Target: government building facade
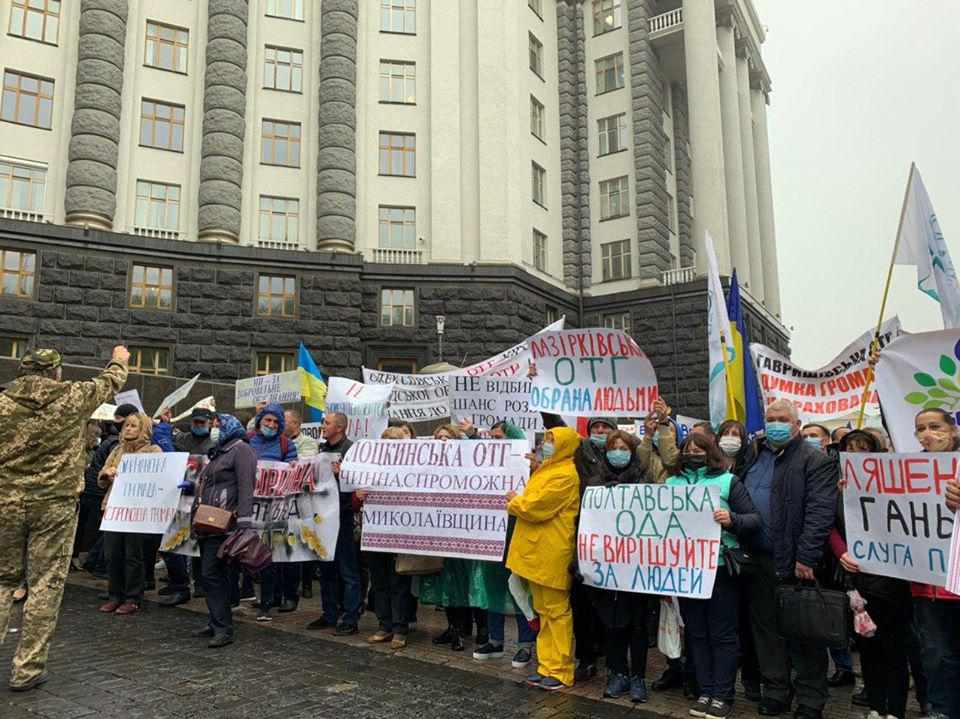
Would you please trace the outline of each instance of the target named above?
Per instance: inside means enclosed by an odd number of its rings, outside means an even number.
[[[705,416],[707,388],[705,233],[710,232],[724,277],[736,269],[744,295],[750,337],[785,352],[789,336],[782,326],[766,120],[771,85],[760,54],[765,31],[750,0],[35,0],[0,0],[3,94],[0,109],[0,354],[12,360],[30,346],[57,346],[74,365],[99,365],[117,339],[130,346],[139,377],[184,377],[199,373],[214,383],[294,368],[301,339],[330,374],[358,377],[360,365],[411,372],[440,359],[457,364],[477,362],[565,315],[570,326],[610,326],[630,331],[655,364],[662,391],[678,409]]]

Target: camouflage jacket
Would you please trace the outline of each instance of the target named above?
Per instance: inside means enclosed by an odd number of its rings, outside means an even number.
[[[14,380],[0,396],[0,501],[25,498],[44,499],[76,497],[82,488],[85,454],[85,423],[96,408],[114,396],[124,385],[128,373],[127,366],[118,362],[111,362],[100,375],[88,381],[66,382],[36,375],[25,375]]]

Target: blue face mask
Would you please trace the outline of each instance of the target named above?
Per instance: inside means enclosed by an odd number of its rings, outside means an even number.
[[[631,453],[629,450],[621,449],[615,449],[606,451],[606,456],[611,466],[619,468],[625,467],[629,464],[631,457]]]
[[[210,428],[206,426],[192,426],[191,429],[192,434],[197,437],[207,437],[210,433]]]
[[[554,444],[550,443],[544,443],[541,448],[541,453],[544,459],[545,460],[550,458],[554,455],[555,449]]]
[[[778,446],[786,444],[791,439],[792,433],[792,425],[785,422],[765,422],[765,435],[772,445]]]
[[[805,437],[804,440],[807,443],[814,449],[822,451],[823,447],[820,439],[816,437]]]
[[[589,439],[592,444],[597,447],[602,448],[606,445],[607,435],[599,435],[591,434]]]
[[[260,427],[260,431],[263,436],[268,439],[271,439],[277,435],[277,429],[264,427]]]

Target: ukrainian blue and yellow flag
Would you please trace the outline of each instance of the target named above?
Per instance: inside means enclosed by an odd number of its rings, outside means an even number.
[[[325,408],[327,391],[327,376],[318,368],[309,351],[301,341],[298,354],[298,364],[301,380],[301,391],[303,400],[307,408],[308,422],[317,422],[322,421]]]
[[[762,399],[749,343],[742,308],[738,281],[735,269],[732,275],[727,300],[727,311],[730,323],[729,341],[733,360],[727,367],[727,380],[732,402],[727,411],[728,419],[735,419],[743,423],[751,435],[763,429],[764,423],[764,412]]]

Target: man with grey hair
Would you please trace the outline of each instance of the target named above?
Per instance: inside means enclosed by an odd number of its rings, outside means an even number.
[[[798,719],[820,719],[828,694],[826,677],[828,668],[826,647],[802,641],[785,641],[778,635],[776,620],[776,588],[777,584],[814,579],[814,570],[821,565],[829,533],[836,519],[838,466],[835,460],[804,441],[796,407],[790,401],[778,400],[766,407],[764,436],[759,443],[757,457],[744,471],[744,482],[761,515],[762,526],[751,547],[755,565],[752,571],[745,573],[745,589],[749,599],[751,624],[763,680],[763,697],[758,712],[764,716],[776,716],[790,709],[790,671],[796,674],[794,682],[798,705],[795,715]]]

